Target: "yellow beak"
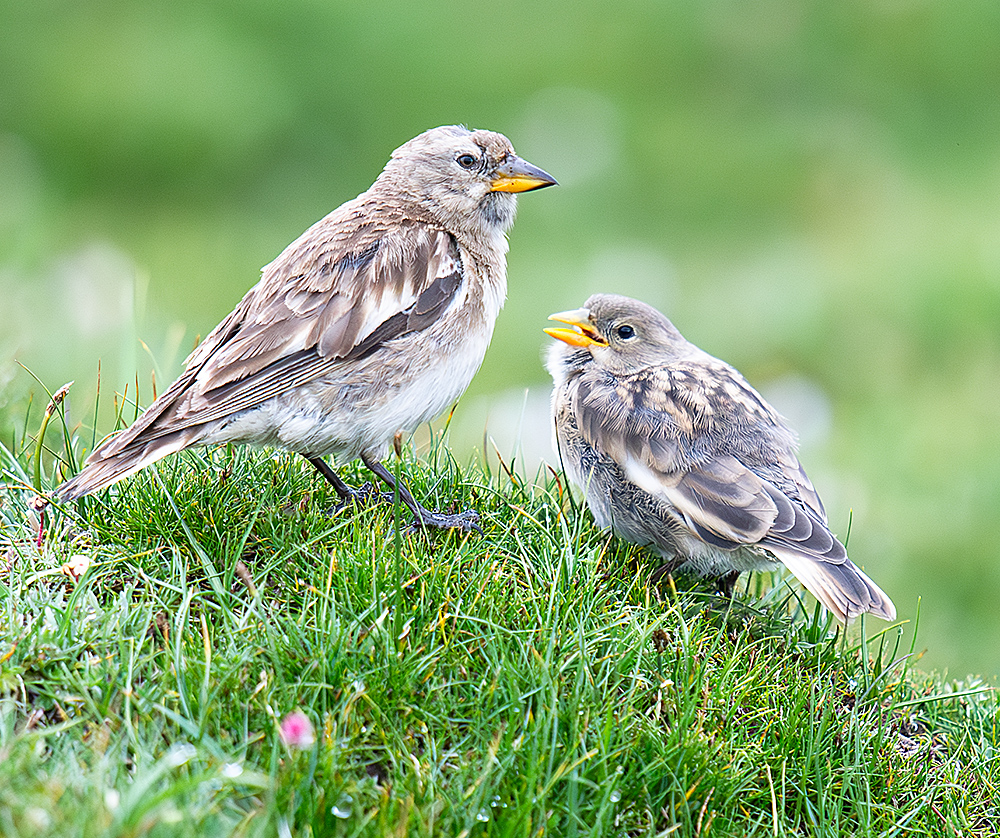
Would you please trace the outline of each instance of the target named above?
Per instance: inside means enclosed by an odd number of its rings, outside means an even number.
[[[557,181],[541,169],[512,154],[497,170],[497,175],[491,183],[491,191],[517,193],[529,191],[553,185],[557,185]]]
[[[549,320],[567,324],[575,327],[571,329],[559,328],[544,328],[545,333],[572,346],[587,347],[595,345],[606,346],[607,342],[603,340],[594,328],[589,318],[590,313],[588,309],[583,308],[575,310],[557,313],[549,316]]]

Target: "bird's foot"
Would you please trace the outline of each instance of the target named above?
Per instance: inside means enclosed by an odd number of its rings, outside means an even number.
[[[391,492],[379,492],[371,482],[367,482],[356,489],[350,489],[346,496],[342,496],[341,500],[330,510],[330,515],[337,515],[350,505],[361,510],[377,503],[393,503],[393,496]]]
[[[366,466],[386,484],[399,494],[400,501],[415,514],[407,531],[412,532],[428,528],[449,530],[458,528],[464,532],[476,531],[482,535],[483,532],[479,526],[479,515],[471,510],[452,514],[429,511],[416,501],[410,492],[402,482],[397,482],[395,478],[381,462],[363,455],[362,459]]]
[[[732,571],[717,579],[718,588],[720,595],[724,596],[729,599],[733,598],[736,583],[741,571]]]
[[[672,559],[655,568],[650,575],[650,584],[655,587],[663,580],[670,577],[676,569],[678,564],[677,560]]]
[[[479,525],[480,517],[473,509],[453,514],[430,511],[420,507],[410,524],[408,531],[413,532],[423,529],[430,528],[447,530],[458,529],[466,533],[474,531],[478,533],[484,534]]]

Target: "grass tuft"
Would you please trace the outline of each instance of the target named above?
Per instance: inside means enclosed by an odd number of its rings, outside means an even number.
[[[452,835],[456,836],[877,835],[994,835],[998,830],[995,692],[982,682],[949,680],[915,671],[899,627],[870,622],[844,634],[780,578],[753,576],[730,603],[693,579],[649,581],[657,560],[596,530],[586,512],[572,507],[560,476],[547,471],[527,480],[505,465],[491,474],[457,464],[437,438],[424,458],[405,453],[400,474],[429,508],[473,507],[481,513],[483,535],[406,533],[395,525],[405,517],[391,503],[329,514],[338,499],[306,463],[291,455],[220,448],[174,456],[97,496],[52,513],[41,541],[28,506],[36,447],[27,439],[0,454],[0,835]],[[280,737],[282,719],[303,712],[315,730],[315,742],[297,748]],[[352,465],[343,474],[356,485],[368,477]],[[62,473],[55,465],[37,472],[51,483]]]

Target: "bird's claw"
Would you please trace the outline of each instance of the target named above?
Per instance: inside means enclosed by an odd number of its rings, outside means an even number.
[[[354,506],[360,509],[366,508],[375,503],[393,503],[393,496],[392,492],[379,492],[371,482],[367,482],[358,488],[351,491],[349,496],[341,499],[331,510],[331,515],[335,516],[349,506]]]
[[[465,533],[474,531],[483,534],[479,524],[479,514],[472,510],[452,514],[430,511],[415,503],[408,495],[399,499],[414,510],[414,517],[405,532],[412,533],[428,528],[448,530],[458,529]],[[352,489],[329,511],[332,518],[349,506],[361,509],[377,503],[395,504],[396,500],[395,491],[380,492],[370,481],[356,489]]]
[[[413,533],[426,528],[443,529],[447,530],[458,529],[465,533],[475,531],[482,536],[483,532],[479,525],[479,514],[472,510],[451,514],[423,510],[420,514],[415,515],[406,532]]]
[[[720,595],[731,600],[734,596],[735,586],[741,572],[734,570],[718,578],[717,582],[718,590]]]

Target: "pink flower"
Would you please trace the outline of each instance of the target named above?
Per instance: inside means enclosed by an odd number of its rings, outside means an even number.
[[[67,562],[62,565],[61,572],[70,578],[74,581],[78,581],[86,572],[91,564],[91,558],[83,554],[75,554]]]
[[[315,742],[315,734],[313,726],[309,718],[302,711],[293,711],[282,720],[279,726],[279,735],[283,742],[290,748],[294,750],[303,750],[311,747]]]

